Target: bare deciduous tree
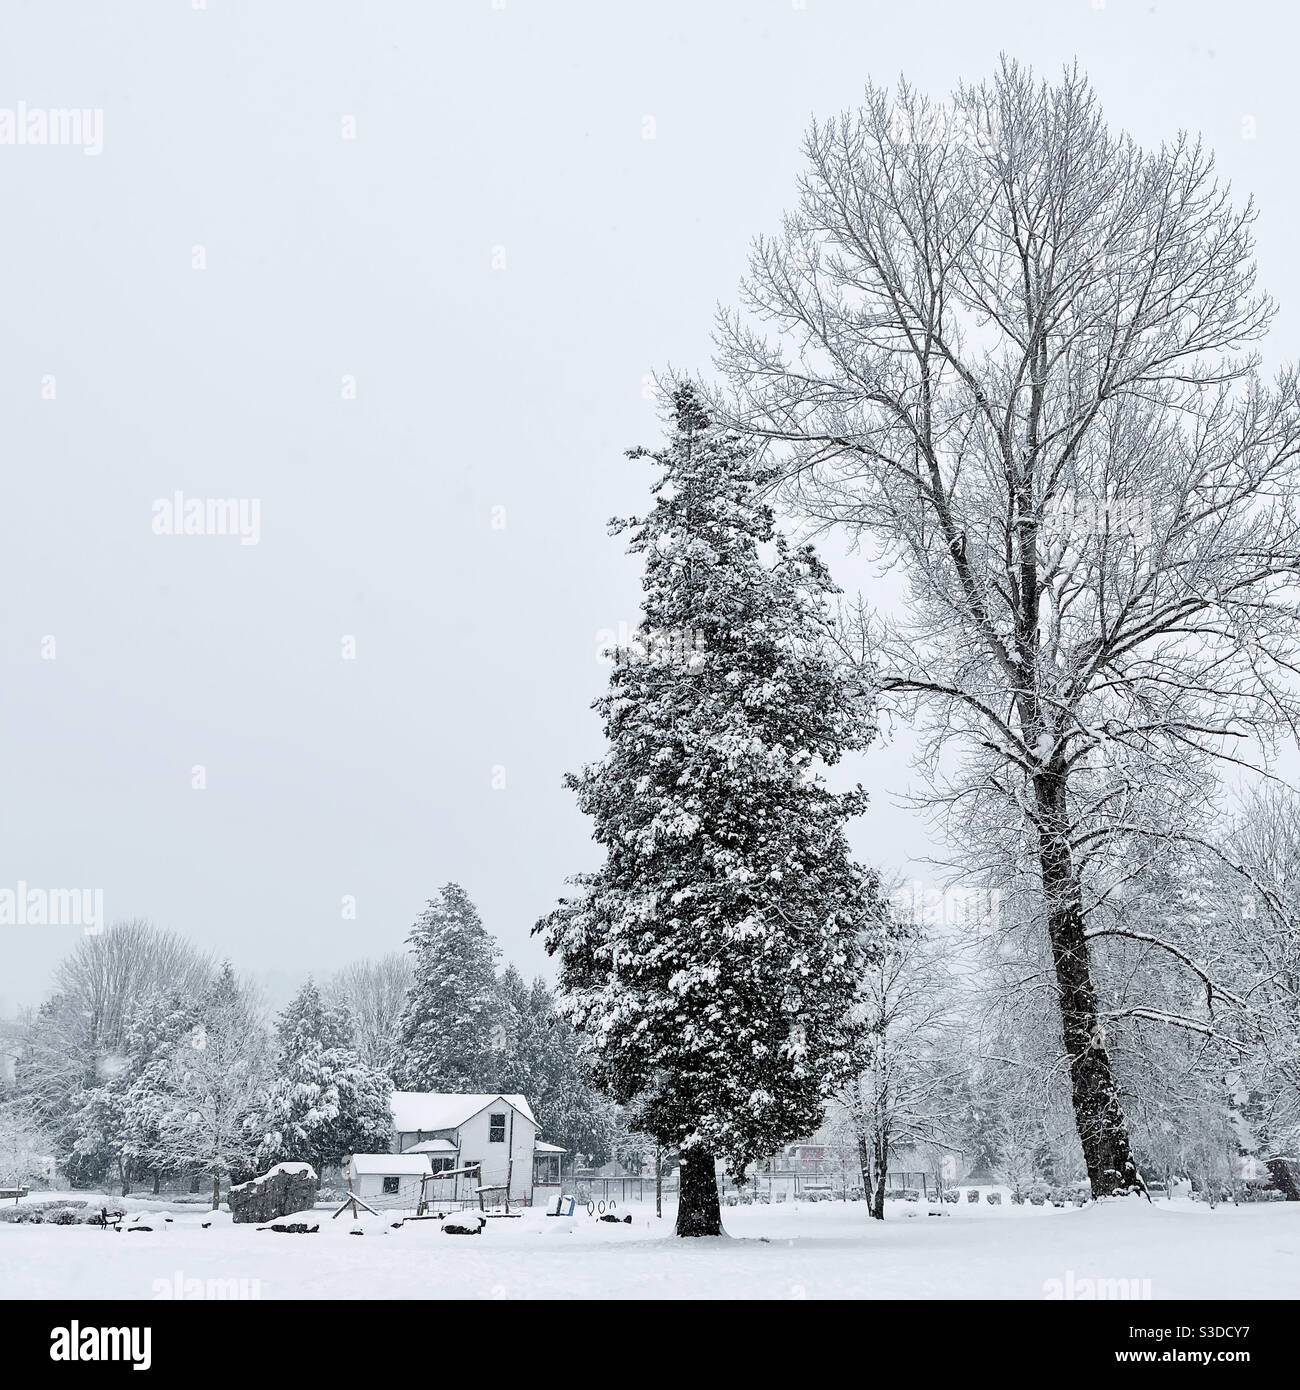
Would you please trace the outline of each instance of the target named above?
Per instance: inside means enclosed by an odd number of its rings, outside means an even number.
[[[1203,146],[1182,136],[1153,154],[1108,131],[1089,85],[1074,71],[1052,86],[1007,63],[989,84],[962,88],[941,108],[903,84],[894,101],[872,87],[861,109],[809,131],[799,201],[779,235],[756,242],[742,310],[719,317],[719,364],[730,382],[729,416],[787,460],[791,497],[813,522],[843,525],[909,579],[906,615],[865,624],[866,654],[900,708],[929,714],[924,763],[972,869],[1032,882],[1050,953],[1075,1117],[1094,1194],[1131,1190],[1139,1183],[1094,980],[1089,917],[1133,870],[1135,840],[1193,825],[1224,763],[1250,762],[1281,729],[1295,730],[1296,586],[1300,536],[1296,375],[1289,370],[1269,385],[1250,346],[1265,333],[1273,309],[1255,290],[1250,206],[1235,208]]]
[[[1227,978],[1229,1011],[1235,1033],[1249,1045],[1235,1054],[1233,1075],[1265,1097],[1256,1125],[1271,1136],[1270,1147],[1293,1146],[1300,1138],[1300,799],[1290,790],[1273,782],[1249,791],[1218,855],[1215,903],[1224,926],[1223,961],[1216,964],[1216,976]],[[1239,1132],[1246,1116],[1233,1115],[1234,1126]]]
[[[868,960],[861,984],[861,999],[865,1012],[865,1062],[844,1095],[872,1217],[883,1220],[885,1191],[892,1154],[903,1148],[949,1145],[955,1124],[954,1052],[944,1045],[956,1023],[950,996],[950,979],[939,945],[925,939],[916,924],[898,922],[886,943]]]
[[[30,1022],[16,1066],[17,1085],[37,1122],[58,1135],[65,1127],[74,1096],[80,1088],[95,1086],[125,1051],[125,1032],[133,1009],[143,1001],[175,991],[197,996],[208,986],[212,973],[212,959],[173,933],[139,919],[112,924],[103,934],[84,936],[55,970],[53,994]]]
[[[411,959],[408,953],[392,952],[376,960],[368,959],[352,963],[339,971],[331,983],[329,994],[331,1002],[344,1007],[353,1021],[355,1033],[355,1048],[362,1062],[368,1066],[384,1070],[391,1068],[393,1049],[400,1035],[401,1016],[413,978]]]
[[[16,1186],[50,1178],[53,1174],[53,1139],[40,1130],[21,1103],[11,1101],[0,1104],[0,1186]]]
[[[164,1168],[179,1171],[201,1167],[212,1177],[212,1208],[220,1206],[222,1175],[247,1169],[253,1161],[261,1136],[254,1122],[267,1091],[269,1052],[264,1028],[248,989],[237,981],[228,962],[198,1003],[196,1015],[200,1022],[172,1052],[168,1107],[161,1119],[157,1150]]]

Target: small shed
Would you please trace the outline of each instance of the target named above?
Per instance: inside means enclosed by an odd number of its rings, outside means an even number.
[[[425,1154],[429,1157],[432,1173],[453,1169],[457,1166],[457,1157],[458,1151],[455,1144],[446,1139],[430,1139],[413,1145],[403,1152],[413,1154]]]
[[[405,1153],[401,1154],[354,1154],[344,1164],[344,1174],[351,1190],[371,1205],[416,1206],[421,1196],[422,1179],[433,1171],[428,1153]]]

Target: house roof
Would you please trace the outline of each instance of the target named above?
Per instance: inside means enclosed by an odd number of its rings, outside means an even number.
[[[416,1154],[436,1153],[443,1154],[449,1153],[453,1154],[457,1152],[456,1146],[447,1139],[430,1139],[409,1146],[402,1152]]]
[[[539,1153],[562,1154],[569,1152],[560,1146],[535,1140],[534,1145],[534,1152]]]
[[[431,1173],[431,1164],[427,1154],[415,1154],[405,1153],[396,1155],[390,1154],[354,1154],[349,1161],[357,1175],[414,1176]]]
[[[394,1091],[390,1098],[395,1130],[400,1133],[440,1131],[454,1129],[496,1102],[506,1102],[535,1125],[535,1119],[524,1095],[449,1093]]]

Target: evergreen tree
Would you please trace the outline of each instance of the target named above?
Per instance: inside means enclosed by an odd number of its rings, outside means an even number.
[[[538,928],[561,963],[560,980],[570,1018],[590,1039],[601,1079],[632,1112],[632,1124],[682,1155],[679,1235],[721,1232],[714,1157],[725,1159],[733,1172],[820,1124],[826,1099],[851,1071],[860,903],[869,895],[869,878],[850,861],[843,825],[863,805],[864,793],[832,794],[818,769],[867,744],[874,731],[872,694],[827,656],[832,582],[812,548],[787,543],[761,493],[775,479],[735,435],[713,427],[694,390],[687,384],[673,394],[674,429],[668,448],[652,456],[663,469],[647,519],[613,524],[616,532],[632,528],[631,552],[644,557],[643,634],[630,650],[617,654],[607,694],[597,701],[609,746],[606,757],[569,780],[607,858]]]
[[[76,1182],[105,1181],[111,1176],[124,1196],[131,1191],[136,1169],[131,1161],[120,1087],[110,1078],[100,1085],[86,1087],[72,1095],[65,1133],[70,1136],[71,1150],[68,1167]]]
[[[155,1191],[160,1180],[159,1128],[170,1092],[171,1055],[179,1038],[195,1021],[193,1001],[180,993],[153,989],[126,1005],[119,1022],[117,1047],[96,1057],[93,1079],[71,1093],[61,1126],[71,1150],[69,1169],[81,1180],[106,1180],[111,1176],[126,1197],[146,1171],[153,1171]]]
[[[462,887],[450,882],[427,904],[408,937],[414,956],[414,978],[402,1016],[401,1037],[394,1058],[393,1077],[404,1089],[442,1091],[479,1091],[491,1085],[493,1025],[499,1023],[495,963],[499,950]]]
[[[126,1177],[133,1179],[138,1171],[153,1170],[155,1192],[169,1161],[163,1133],[175,1096],[175,1059],[182,1045],[200,1035],[197,1001],[180,990],[168,993],[156,992],[141,999],[129,1012],[126,1024],[126,1067],[120,1078],[124,1147],[129,1166]]]
[[[258,1167],[265,1168],[279,1162],[308,1161],[320,1172],[326,1165],[339,1164],[352,1152],[386,1152],[393,1136],[388,1076],[362,1063],[352,1045],[354,1032],[344,1011],[326,1005],[315,982],[310,978],[278,1019],[279,1053],[261,1122],[262,1138],[257,1155]]]
[[[503,1093],[524,1093],[539,1124],[541,1137],[566,1149],[569,1162],[576,1162],[579,1154],[596,1164],[609,1160],[614,1121],[612,1104],[599,1091],[573,1026],[559,1014],[554,996],[540,977],[527,985],[518,970],[510,964],[499,981],[504,1038],[491,1084]]]

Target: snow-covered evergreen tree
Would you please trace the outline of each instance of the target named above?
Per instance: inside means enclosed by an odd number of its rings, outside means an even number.
[[[465,891],[456,883],[447,883],[421,913],[408,937],[414,956],[414,978],[402,1016],[401,1037],[393,1061],[394,1080],[404,1089],[443,1091],[478,1091],[492,1084],[489,1078],[493,1069],[492,1030],[499,1017],[495,963],[499,950]]]
[[[860,674],[847,680],[828,653],[833,585],[812,547],[788,544],[762,495],[772,478],[741,440],[712,425],[693,387],[684,384],[673,393],[673,433],[667,448],[652,456],[662,469],[649,517],[613,527],[632,530],[630,552],[644,557],[643,641],[616,656],[608,693],[597,702],[610,748],[604,759],[569,779],[607,857],[602,868],[575,881],[580,891],[539,924],[549,950],[559,955],[567,1012],[592,1043],[599,1074],[620,1103],[631,1103],[636,1126],[682,1154],[679,1235],[715,1234],[721,1231],[714,1158],[725,1159],[733,1172],[820,1124],[826,1098],[850,1074],[861,904],[868,879],[850,860],[843,824],[864,804],[862,791],[833,794],[818,769],[867,744],[874,733],[873,699]]]
[[[572,1162],[580,1155],[598,1165],[610,1159],[615,1107],[597,1088],[579,1039],[571,1024],[559,1014],[554,996],[540,977],[528,985],[515,966],[509,965],[498,982],[504,1035],[491,1085],[504,1093],[522,1093],[527,1097],[545,1140],[565,1148]]]
[[[126,1197],[148,1171],[153,1173],[156,1191],[163,1171],[159,1145],[159,1123],[170,1101],[171,1056],[178,1038],[194,1024],[194,1000],[177,991],[169,992],[155,988],[128,1003],[119,1020],[117,1046],[95,1058],[93,1077],[69,1095],[61,1127],[72,1143],[68,1168],[80,1178],[96,1172],[113,1180]]]
[[[163,1136],[167,1119],[175,1100],[175,1059],[182,1045],[199,1035],[199,1001],[181,991],[155,992],[142,998],[129,1012],[126,1024],[126,1067],[112,1084],[119,1088],[126,1167],[124,1177],[129,1182],[141,1171],[152,1171],[157,1192],[162,1175],[169,1165],[169,1152]]]
[[[256,1157],[260,1169],[285,1161],[308,1161],[320,1170],[356,1152],[387,1152],[392,1138],[389,1079],[382,1071],[363,1065],[352,1045],[352,1030],[345,1012],[325,1004],[314,981],[309,979],[278,1019],[279,1049],[274,1078],[269,1088],[261,1121],[262,1139]]]

